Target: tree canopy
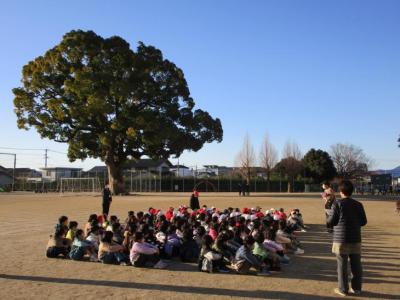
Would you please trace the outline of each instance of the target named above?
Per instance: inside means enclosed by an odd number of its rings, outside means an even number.
[[[336,175],[336,169],[332,160],[329,154],[322,150],[316,150],[312,148],[306,154],[303,159],[303,163],[305,170],[305,176],[312,179],[314,183],[320,183],[325,180],[329,180],[333,179]]]
[[[125,40],[117,36],[104,38],[91,31],[78,30],[67,33],[59,44],[23,67],[22,78],[22,87],[13,89],[15,110],[17,117],[18,127],[26,129],[33,127],[37,130],[41,137],[68,144],[68,157],[72,161],[89,157],[99,158],[105,162],[109,170],[109,177],[113,187],[122,189],[122,167],[127,159],[138,159],[145,155],[151,158],[166,158],[172,155],[180,156],[184,150],[199,151],[205,142],[222,141],[223,132],[220,120],[212,118],[206,111],[195,109],[195,103],[191,96],[183,71],[170,61],[164,58],[161,51],[154,47],[139,42],[137,49],[133,51]]]
[[[280,173],[286,175],[288,179],[288,192],[293,192],[294,185],[294,181],[303,171],[304,167],[302,161],[302,155],[299,146],[294,142],[287,141],[285,145],[283,151],[283,157],[278,163],[275,167],[275,171]]]
[[[343,144],[339,143],[331,146],[331,156],[337,171],[339,177],[344,178],[352,178],[365,175],[368,171],[368,169],[372,163],[371,159],[367,157],[362,149],[354,145],[348,144]]]

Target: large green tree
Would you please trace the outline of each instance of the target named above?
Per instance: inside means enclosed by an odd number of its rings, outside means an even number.
[[[322,150],[318,150],[311,148],[306,154],[303,159],[303,163],[305,170],[305,176],[312,179],[314,183],[320,183],[325,180],[330,180],[334,178],[337,174],[336,169],[332,160],[329,154]]]
[[[26,129],[33,127],[37,130],[41,137],[68,144],[68,158],[72,161],[89,157],[99,158],[105,162],[108,168],[110,184],[115,193],[123,192],[123,167],[128,159],[139,159],[143,156],[154,158],[166,158],[172,155],[179,156],[185,150],[197,151],[206,143],[222,140],[223,132],[220,119],[214,119],[205,111],[196,108],[182,70],[173,63],[163,58],[162,52],[154,47],[140,43],[135,51],[131,50],[129,44],[119,36],[103,38],[92,31],[77,30],[66,33],[59,44],[23,67],[22,87],[13,89],[15,110],[17,117],[18,127]]]

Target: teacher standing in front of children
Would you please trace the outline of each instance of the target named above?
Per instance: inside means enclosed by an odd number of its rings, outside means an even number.
[[[102,214],[108,217],[109,213],[110,205],[112,201],[112,194],[108,184],[106,184],[103,190],[102,195]]]
[[[361,294],[362,286],[361,242],[361,227],[367,225],[367,220],[363,205],[359,202],[351,198],[354,188],[352,182],[348,180],[343,180],[339,185],[341,199],[336,200],[332,206],[332,213],[327,220],[327,224],[333,227],[333,240],[332,251],[336,256],[337,262],[338,287],[333,292],[342,296],[346,296],[349,292],[357,295]],[[350,260],[351,271],[352,275],[351,280],[351,287],[349,290],[348,273],[348,260]]]

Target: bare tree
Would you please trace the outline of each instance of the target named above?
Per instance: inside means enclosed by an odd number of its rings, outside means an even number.
[[[293,192],[294,182],[295,178],[302,172],[303,168],[302,159],[302,155],[301,151],[299,147],[296,143],[292,141],[288,141],[284,146],[283,152],[283,156],[282,160],[278,163],[277,168],[280,173],[284,173],[287,177],[288,181],[288,192]]]
[[[291,157],[295,159],[300,161],[301,160],[303,156],[301,151],[297,143],[293,141],[287,141],[284,146],[283,153],[283,158],[287,158]]]
[[[331,156],[337,170],[338,176],[342,178],[353,178],[356,176],[361,176],[367,173],[370,166],[371,168],[372,160],[367,157],[362,149],[356,146],[349,144],[344,144],[338,143],[331,146]]]
[[[256,162],[254,149],[249,136],[250,135],[246,134],[244,139],[243,144],[241,151],[237,154],[235,164],[237,167],[242,177],[245,178],[247,185],[250,185],[250,181],[252,176],[255,165],[255,160]],[[245,191],[248,193],[249,195],[249,191]]]
[[[260,160],[261,166],[265,168],[266,172],[267,180],[267,187],[268,193],[270,190],[270,177],[271,171],[276,165],[278,161],[278,154],[275,148],[271,142],[270,141],[268,134],[266,134],[263,141],[262,147],[260,153]]]

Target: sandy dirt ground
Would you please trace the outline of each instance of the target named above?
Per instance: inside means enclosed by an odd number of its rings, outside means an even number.
[[[59,215],[66,215],[72,220],[77,220],[82,227],[85,223],[90,213],[99,213],[101,202],[100,196],[88,195],[78,195],[60,196],[56,194],[0,194],[0,237],[1,241],[0,278],[0,299],[112,299],[135,299],[139,298],[154,299],[226,299],[230,298],[295,299],[325,299],[336,298],[332,292],[336,285],[336,261],[331,251],[331,236],[325,231],[323,206],[318,194],[257,194],[241,199],[235,194],[217,194],[209,193],[200,195],[200,203],[224,208],[229,206],[236,207],[253,207],[258,205],[265,209],[282,207],[286,209],[297,207],[301,209],[306,223],[310,227],[307,233],[301,233],[300,238],[305,248],[305,254],[300,256],[292,256],[291,264],[283,267],[283,272],[270,277],[228,274],[209,274],[198,272],[194,264],[173,263],[168,270],[140,269],[129,267],[104,265],[100,263],[81,262],[59,259],[46,259],[45,254],[45,246]],[[364,282],[363,295],[357,299],[400,299],[400,216],[395,213],[394,198],[370,197],[356,197],[364,204],[368,219],[368,224],[363,231],[363,252]],[[111,207],[111,214],[115,214],[124,220],[128,210],[140,211],[150,207],[164,208],[188,203],[189,194],[142,194],[133,196],[115,197]]]

